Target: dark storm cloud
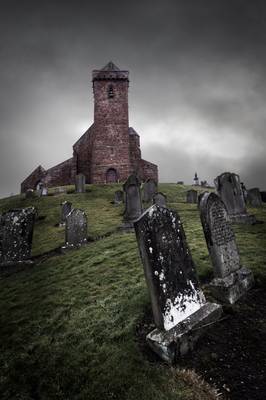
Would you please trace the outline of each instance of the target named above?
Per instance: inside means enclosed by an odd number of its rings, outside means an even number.
[[[18,190],[18,183],[39,164],[49,167],[71,156],[71,146],[93,121],[93,100],[91,88],[91,70],[102,66],[112,59],[119,67],[130,69],[130,122],[141,135],[143,157],[159,164],[160,178],[165,181],[183,179],[190,183],[196,169],[201,177],[211,181],[215,175],[225,170],[233,170],[241,174],[241,178],[250,186],[258,185],[266,188],[265,175],[265,115],[266,97],[265,88],[266,6],[264,1],[220,0],[103,1],[9,1],[1,1],[0,32],[0,178],[2,195]]]

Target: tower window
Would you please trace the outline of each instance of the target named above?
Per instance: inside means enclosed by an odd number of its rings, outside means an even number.
[[[111,84],[108,89],[108,98],[113,98],[114,96],[114,92],[113,87]]]

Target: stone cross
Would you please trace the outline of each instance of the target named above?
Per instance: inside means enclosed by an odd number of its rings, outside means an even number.
[[[187,203],[197,203],[197,200],[198,194],[196,190],[190,189],[192,190],[188,190],[186,194],[187,196]]]
[[[132,223],[141,215],[142,211],[142,206],[140,190],[140,182],[136,175],[130,175],[127,180],[123,186],[123,190],[125,194],[125,209],[123,217],[124,221],[125,224],[130,225],[133,227]]]
[[[1,216],[0,225],[0,263],[14,263],[30,259],[31,252],[33,233],[36,211],[34,207],[29,207],[24,209],[16,209],[8,211]]]
[[[153,204],[155,204],[159,206],[166,207],[166,197],[163,193],[160,192],[156,193],[153,197]]]
[[[206,302],[204,295],[200,287],[195,267],[186,240],[184,231],[178,214],[164,207],[153,205],[134,223],[135,230],[145,274],[146,282],[150,293],[152,308],[156,329],[147,336],[148,344],[164,359],[171,362],[178,356],[187,352],[193,345],[193,340],[198,338],[190,333],[191,329],[207,321],[216,320],[220,313],[220,306]],[[186,341],[191,334],[190,344]]]
[[[68,201],[65,201],[61,203],[61,212],[60,225],[65,225],[67,215],[69,214],[72,208],[72,203]]]
[[[76,174],[75,183],[75,187],[76,193],[83,193],[85,192],[85,188],[86,178],[84,174],[78,174],[77,176]]]
[[[253,188],[248,190],[247,197],[248,203],[253,207],[261,207],[262,205],[262,197],[260,192],[258,188]]]
[[[119,190],[115,192],[114,197],[114,204],[119,204],[123,203],[124,199],[124,195],[123,191]]]
[[[215,182],[216,189],[218,194],[221,198],[225,205],[231,222],[253,224],[257,222],[255,216],[249,215],[247,214],[243,192],[239,176],[237,174],[226,172],[216,178],[214,182]]]
[[[66,247],[78,247],[83,244],[87,243],[87,219],[86,215],[84,211],[79,209],[72,209],[66,217],[66,221],[65,236]]]
[[[222,301],[232,304],[250,288],[253,284],[253,275],[247,268],[241,267],[240,259],[234,233],[223,201],[214,193],[204,193],[201,199],[199,207],[202,225],[207,245],[214,270],[214,279],[209,286],[212,292],[213,296]]]
[[[143,202],[150,202],[152,199],[154,195],[157,191],[157,183],[152,179],[148,179],[144,182],[143,187]]]

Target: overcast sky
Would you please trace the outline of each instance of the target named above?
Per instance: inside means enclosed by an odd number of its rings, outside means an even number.
[[[20,182],[40,164],[46,169],[72,156],[72,145],[93,122],[93,102],[91,78],[92,70],[102,68],[110,59],[121,69],[128,69],[130,74],[129,109],[130,124],[140,135],[143,158],[158,164],[160,181],[173,182],[180,180],[191,183],[196,170],[201,180],[206,179],[210,182],[220,173],[227,171],[239,173],[246,186],[266,189],[266,162],[265,158],[266,142],[266,2],[262,0],[162,0],[117,1],[0,0],[0,196],[20,192]]]

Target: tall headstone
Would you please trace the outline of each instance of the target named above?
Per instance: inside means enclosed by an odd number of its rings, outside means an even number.
[[[196,204],[197,204],[197,202],[198,194],[196,190],[190,189],[192,190],[188,190],[186,194],[187,199],[187,203]]]
[[[2,214],[0,221],[0,264],[9,264],[21,262],[29,259],[31,255],[33,233],[36,211],[34,207],[30,207],[23,209],[14,209]]]
[[[266,203],[266,191],[261,191],[260,194],[261,194],[262,202],[265,203]]]
[[[125,209],[123,217],[125,229],[127,227],[133,227],[133,222],[138,219],[142,212],[142,206],[140,188],[140,181],[136,175],[130,175],[127,180],[123,186],[124,195],[125,199]]]
[[[150,293],[152,308],[156,329],[147,335],[148,344],[160,357],[168,362],[172,362],[193,348],[194,344],[202,332],[199,328],[218,319],[221,313],[221,306],[213,303],[207,303],[200,287],[194,263],[191,256],[180,219],[177,213],[164,207],[153,205],[134,223],[135,230],[145,275],[147,285]]]
[[[147,202],[146,203],[151,201],[154,195],[157,191],[157,184],[153,179],[149,179],[145,181],[143,185],[143,202]]]
[[[65,225],[67,215],[69,214],[72,208],[72,203],[68,201],[65,201],[61,203],[61,210],[60,225]]]
[[[114,197],[114,204],[117,204],[115,205],[123,203],[124,199],[124,195],[123,191],[119,190],[115,192]]]
[[[85,188],[86,178],[84,174],[77,174],[75,178],[75,187],[76,193],[83,193],[85,192]]]
[[[200,213],[202,225],[207,245],[214,270],[214,279],[209,286],[214,297],[223,302],[233,304],[253,285],[254,281],[252,272],[246,268],[241,266],[239,254],[233,230],[223,201],[214,193],[205,193],[202,198],[200,204]]]
[[[262,197],[260,192],[258,188],[251,188],[253,189],[249,189],[247,195],[247,200],[250,206],[255,207],[261,207],[262,205]]]
[[[155,204],[159,206],[166,207],[166,195],[162,194],[164,193],[159,192],[157,193],[153,196],[153,204]]]
[[[253,224],[256,223],[256,219],[254,215],[249,215],[246,210],[245,201],[243,193],[239,176],[237,174],[226,172],[216,178],[214,182],[215,182],[216,189],[218,194],[224,203],[226,207],[229,217],[232,222],[239,223]]]
[[[65,240],[65,247],[78,247],[86,243],[87,243],[87,219],[86,215],[84,211],[79,209],[72,209],[66,217]]]

